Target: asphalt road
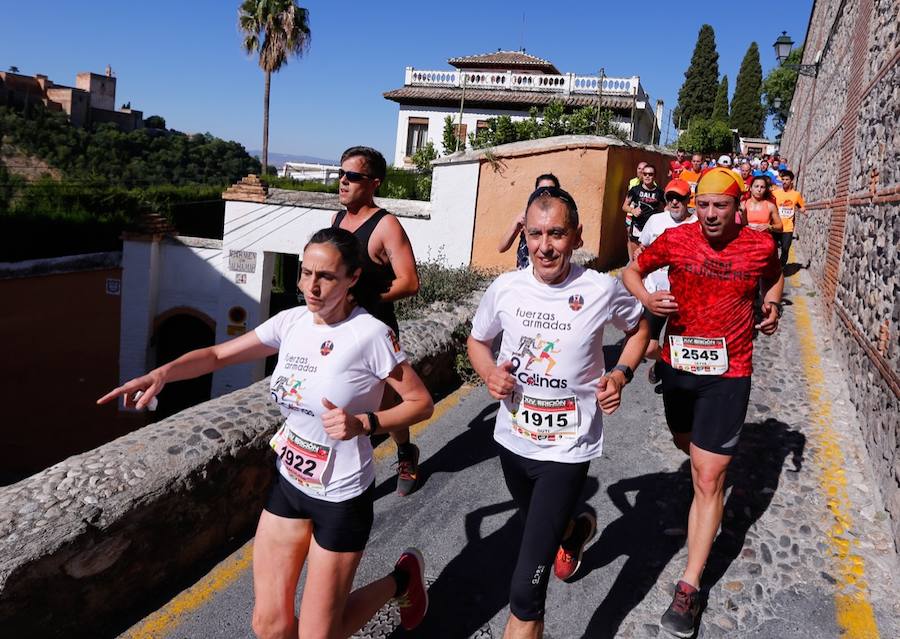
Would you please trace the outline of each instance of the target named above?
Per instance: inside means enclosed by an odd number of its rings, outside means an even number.
[[[415,438],[422,451],[420,490],[406,498],[395,496],[391,454],[378,464],[375,527],[356,579],[360,585],[388,573],[401,550],[413,544],[426,556],[431,604],[425,623],[412,634],[393,630],[397,612],[387,608],[359,636],[450,638],[501,637],[507,614],[508,583],[518,547],[519,523],[501,474],[491,431],[497,405],[482,386],[453,396],[460,401]],[[581,505],[596,512],[600,529],[573,584],[551,579],[548,595],[545,637],[663,637],[656,622],[670,599],[670,588],[685,560],[684,531],[691,492],[689,471],[683,455],[672,448],[663,424],[661,398],[647,381],[644,366],[626,390],[621,410],[605,420],[604,456],[592,462]],[[807,437],[784,422],[761,417],[747,429],[729,478],[730,494],[723,530],[707,569],[706,585],[712,590],[700,637],[838,637],[833,580],[818,577],[823,546],[815,531],[779,550],[777,529],[783,502],[798,510],[811,501],[793,476],[808,472],[803,460]],[[122,637],[202,638],[207,637],[251,638],[252,585],[250,571],[245,566],[234,581],[189,605],[181,604],[155,632],[139,624]],[[754,391],[748,422],[770,409],[764,387]],[[890,603],[875,605],[879,620],[891,617]],[[773,550],[796,562],[771,565]],[[608,331],[605,341],[612,346],[622,335]]]

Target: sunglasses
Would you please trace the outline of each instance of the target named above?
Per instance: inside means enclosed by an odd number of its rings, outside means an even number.
[[[340,180],[346,176],[347,180],[354,183],[362,181],[364,179],[374,179],[373,176],[368,175],[363,173],[352,171],[346,171],[343,169],[339,169],[338,174],[338,179]]]
[[[643,175],[652,177],[655,176],[655,172],[643,172]]]
[[[688,201],[689,197],[683,197],[675,195],[666,195],[666,203],[678,202],[683,204]]]
[[[529,197],[526,208],[532,204],[538,197],[554,197],[570,204],[573,210],[577,211],[577,206],[574,199],[569,193],[562,189],[551,186],[544,186],[536,188]]]

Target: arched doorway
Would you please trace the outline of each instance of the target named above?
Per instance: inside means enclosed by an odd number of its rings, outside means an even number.
[[[154,338],[156,357],[156,366],[169,362],[191,350],[211,346],[215,341],[215,330],[210,324],[191,314],[175,312],[158,323]],[[199,378],[170,383],[166,385],[158,397],[159,405],[153,418],[161,419],[202,402],[209,400],[211,396],[212,373]]]

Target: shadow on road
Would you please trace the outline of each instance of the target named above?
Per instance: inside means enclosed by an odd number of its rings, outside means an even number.
[[[790,277],[796,274],[801,270],[808,270],[810,266],[810,260],[805,265],[800,263],[794,262],[789,263],[784,267],[783,272],[785,277]]]
[[[459,472],[496,456],[496,451],[493,436],[494,418],[498,405],[494,402],[485,408],[473,420],[468,423],[465,431],[447,443],[438,451],[419,464],[419,480],[417,491],[421,490],[432,475],[443,472],[448,473]],[[394,474],[376,487],[374,497],[377,500],[393,492],[396,488],[397,476]]]
[[[641,602],[658,581],[660,574],[686,542],[687,516],[692,497],[690,467],[687,459],[677,471],[647,474],[618,481],[606,489],[611,501],[623,514],[607,525],[600,536],[585,553],[579,578],[583,578],[592,570],[606,566],[623,554],[628,557],[610,590],[591,618],[583,637],[602,639],[615,637],[622,622],[631,610]],[[706,595],[741,553],[747,532],[767,509],[778,486],[785,459],[791,455],[793,467],[788,473],[800,472],[806,436],[774,418],[764,422],[745,424],[739,449],[729,468],[726,478],[726,489],[731,488],[725,507],[721,531],[715,541],[701,583],[701,588]],[[635,493],[633,505],[628,498],[628,493]]]
[[[474,635],[498,613],[508,605],[510,582],[521,541],[522,523],[513,500],[509,500],[476,509],[465,516],[466,546],[450,561],[429,589],[430,607],[424,622],[413,632],[396,631],[391,637],[448,638],[468,638]],[[488,517],[507,512],[512,514],[499,529],[482,538],[482,522]],[[587,477],[579,503],[590,500],[598,491],[599,483],[595,477]]]

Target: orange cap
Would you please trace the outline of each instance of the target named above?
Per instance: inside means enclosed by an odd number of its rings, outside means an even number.
[[[717,167],[710,170],[702,176],[696,187],[696,195],[707,194],[723,194],[735,197],[740,197],[744,189],[743,178],[732,170],[728,168],[721,167]]]
[[[674,192],[683,197],[687,197],[690,196],[691,192],[690,186],[687,181],[677,178],[672,180],[665,186],[664,193]]]

